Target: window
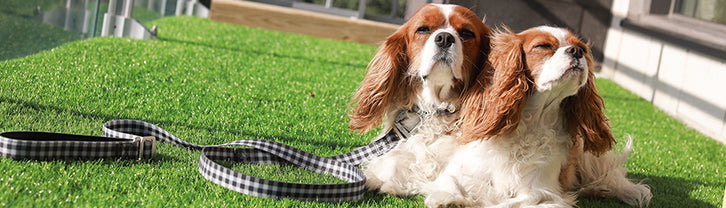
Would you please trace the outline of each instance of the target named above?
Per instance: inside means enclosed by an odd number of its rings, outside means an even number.
[[[723,60],[726,60],[726,17],[726,0],[630,0],[627,17],[621,21],[621,27],[645,34],[682,47],[687,49],[696,51],[709,56]]]
[[[673,13],[691,17],[721,24],[726,24],[726,0],[676,0],[673,6]]]
[[[254,1],[295,8],[323,13],[331,14],[341,16],[352,17],[362,19],[366,19],[397,24],[403,24],[406,13],[408,0],[251,0]]]

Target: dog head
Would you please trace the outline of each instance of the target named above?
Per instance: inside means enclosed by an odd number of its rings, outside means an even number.
[[[463,128],[462,143],[483,138],[492,138],[498,135],[512,133],[519,124],[521,113],[528,100],[536,95],[542,99],[537,102],[558,104],[564,118],[565,129],[573,138],[581,138],[584,143],[584,150],[599,154],[611,149],[614,141],[608,120],[603,113],[603,100],[596,91],[594,80],[593,65],[590,47],[567,29],[541,26],[514,35],[508,28],[497,32],[492,41],[492,51],[489,58],[494,71],[490,78],[479,78],[484,82],[490,81],[489,85],[480,89],[472,90],[467,96],[462,112]]]
[[[369,64],[367,73],[352,101],[354,107],[349,116],[351,129],[366,132],[378,126],[386,115],[394,111],[416,105],[425,108],[449,102],[459,103],[461,92],[470,85],[485,65],[489,48],[491,31],[474,13],[463,7],[452,5],[428,4],[417,11],[408,22],[403,25],[393,34],[387,38]]]

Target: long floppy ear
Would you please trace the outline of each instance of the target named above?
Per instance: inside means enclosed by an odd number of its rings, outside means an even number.
[[[526,64],[523,55],[522,41],[506,27],[502,30],[496,31],[492,41],[492,47],[489,57],[489,62],[493,68],[493,72],[481,72],[475,84],[467,94],[462,109],[462,136],[459,141],[464,143],[484,138],[490,138],[497,135],[510,133],[515,130],[519,123],[521,112],[532,89],[531,79],[525,68]]]
[[[566,126],[570,135],[582,138],[585,151],[589,151],[596,155],[599,155],[612,149],[615,140],[612,133],[610,124],[608,119],[603,112],[604,108],[604,102],[602,98],[598,93],[595,84],[594,75],[593,71],[589,69],[587,83],[579,89],[578,93],[565,99],[562,104],[562,108],[565,112]],[[586,58],[590,69],[593,67],[592,59],[589,47],[585,47],[587,51]]]
[[[400,93],[406,91],[407,86],[404,82],[404,75],[408,62],[408,58],[405,54],[407,43],[405,35],[405,28],[401,28],[395,33],[386,39],[384,43],[379,49],[377,53],[369,64],[367,73],[360,85],[360,86],[351,103],[355,105],[348,117],[350,118],[349,127],[353,130],[364,133],[380,125],[386,112],[392,110],[392,103],[397,101]]]

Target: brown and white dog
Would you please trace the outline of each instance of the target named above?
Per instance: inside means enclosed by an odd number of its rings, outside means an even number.
[[[462,92],[470,86],[481,71],[485,68],[489,49],[491,31],[475,14],[466,8],[454,5],[428,4],[417,11],[408,22],[403,25],[393,34],[387,38],[369,64],[367,73],[352,101],[355,105],[350,115],[350,129],[366,132],[382,124],[384,133],[389,131],[393,126],[393,121],[400,112],[409,111],[422,116],[415,133],[388,152],[370,161],[363,165],[369,188],[396,195],[407,195],[420,193],[421,186],[436,177],[457,144],[456,139],[459,133],[457,125],[462,98]]]
[[[483,73],[467,93],[462,109],[462,136],[458,139],[462,143],[437,179],[425,187],[426,205],[433,207],[448,205],[487,207],[572,207],[575,203],[576,195],[569,191],[576,190],[579,195],[617,198],[633,206],[647,206],[652,195],[647,185],[634,183],[626,178],[626,170],[623,166],[632,147],[632,139],[626,144],[624,152],[617,156],[612,150],[614,141],[609,122],[603,112],[603,100],[596,92],[591,54],[588,45],[566,29],[542,26],[516,34],[507,29],[495,33],[489,58],[494,71],[491,75]]]

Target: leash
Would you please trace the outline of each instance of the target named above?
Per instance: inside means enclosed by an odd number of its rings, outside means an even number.
[[[410,125],[412,118],[416,122],[420,121],[419,115],[404,111],[397,116],[394,122],[394,126],[387,134],[365,146],[357,148],[349,153],[328,157],[321,157],[287,145],[273,141],[250,139],[240,140],[218,145],[200,145],[187,142],[157,126],[143,121],[133,120],[113,120],[103,124],[103,136],[96,136],[30,131],[13,131],[0,133],[0,155],[16,160],[86,160],[119,158],[123,159],[152,160],[156,153],[156,141],[163,142],[201,151],[199,162],[199,172],[207,179],[228,189],[244,194],[278,199],[283,198],[310,201],[354,201],[362,198],[365,191],[365,175],[355,166],[387,152],[398,144],[400,140],[408,137],[417,127],[417,123]],[[327,173],[347,182],[338,184],[313,184],[291,183],[264,179],[251,176],[232,170],[214,161],[237,162],[247,164],[292,164],[319,173]],[[250,148],[233,148],[225,146],[245,146]]]

